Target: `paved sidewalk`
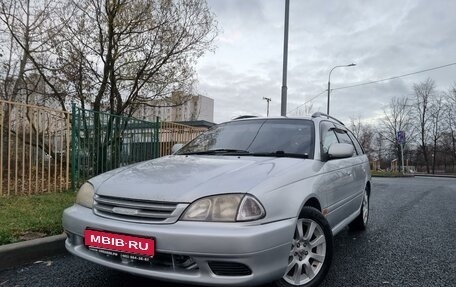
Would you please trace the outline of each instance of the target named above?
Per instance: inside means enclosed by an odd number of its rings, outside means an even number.
[[[66,236],[65,234],[64,234],[47,237],[0,246],[0,270],[6,269],[18,266],[22,264],[34,262],[36,260],[61,254],[67,252],[65,248],[64,243]]]

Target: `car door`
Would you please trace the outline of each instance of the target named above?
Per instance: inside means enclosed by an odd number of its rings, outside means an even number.
[[[348,205],[351,198],[353,198],[354,192],[353,161],[352,157],[343,159],[328,159],[328,153],[329,147],[333,144],[343,142],[343,136],[338,134],[343,131],[338,128],[332,123],[328,121],[323,121],[320,123],[321,139],[321,161],[324,162],[322,177],[322,182],[324,185],[324,189],[326,196],[328,213],[327,218],[331,226],[334,227],[350,215],[351,211]]]
[[[346,211],[347,216],[351,215],[359,209],[361,202],[364,189],[365,179],[365,169],[363,172],[363,165],[364,159],[363,155],[359,153],[358,148],[353,141],[349,134],[350,132],[343,127],[338,127],[335,131],[338,138],[339,142],[349,144],[353,146],[354,152],[351,158],[344,159],[345,168],[348,170],[351,178],[349,186],[349,192],[345,196],[344,203]]]

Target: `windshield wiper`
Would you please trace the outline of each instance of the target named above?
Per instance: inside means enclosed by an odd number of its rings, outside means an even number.
[[[248,156],[271,157],[282,157],[297,158],[301,158],[308,159],[308,153],[301,154],[295,153],[288,153],[281,150],[273,152],[257,152],[253,153],[245,150],[231,149],[215,149],[211,150],[183,153],[180,155],[227,155]]]
[[[250,154],[250,152],[245,150],[231,149],[214,149],[210,150],[193,152],[182,153],[182,155],[197,155],[210,154],[210,155],[214,154],[218,154],[222,155],[226,154],[233,155],[246,155]]]
[[[255,156],[274,157],[283,157],[298,158],[302,158],[306,159],[309,158],[308,154],[306,153],[302,154],[298,153],[289,153],[279,150],[280,151],[270,152],[265,152],[251,153],[248,155]]]

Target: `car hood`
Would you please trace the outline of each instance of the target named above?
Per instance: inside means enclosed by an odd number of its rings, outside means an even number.
[[[289,158],[254,157],[246,156],[167,156],[109,172],[96,177],[89,181],[95,186],[95,192],[100,195],[145,200],[188,203],[205,196],[227,193],[244,193],[258,185],[274,178],[275,188],[277,188],[277,179],[279,175],[291,170],[297,165],[309,165],[312,160]],[[289,183],[291,179],[287,176],[283,184]]]

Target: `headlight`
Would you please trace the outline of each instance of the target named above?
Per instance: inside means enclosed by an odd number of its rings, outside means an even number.
[[[78,191],[76,198],[76,203],[83,206],[88,208],[92,208],[93,204],[94,190],[93,185],[88,182],[87,182],[82,185]]]
[[[259,219],[265,216],[265,212],[263,207],[257,199],[250,195],[238,194],[227,194],[223,195],[218,195],[200,199],[194,202],[187,208],[181,220],[192,221],[228,222],[243,221],[250,221]]]

